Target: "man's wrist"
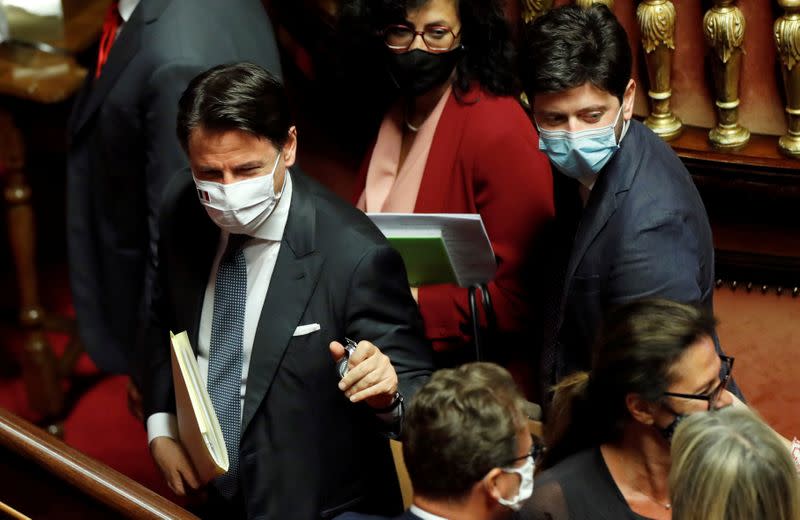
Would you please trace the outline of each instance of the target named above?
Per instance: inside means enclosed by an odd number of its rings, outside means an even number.
[[[377,414],[381,414],[393,412],[395,410],[403,403],[403,397],[401,393],[397,391],[394,396],[390,404],[386,406],[382,407],[371,407],[372,411]]]

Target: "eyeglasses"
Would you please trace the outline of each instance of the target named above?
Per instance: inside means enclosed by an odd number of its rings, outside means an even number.
[[[665,392],[661,395],[689,399],[708,401],[708,409],[712,410],[716,408],[716,404],[721,394],[725,390],[730,379],[735,357],[720,355],[722,366],[720,373],[720,383],[712,390],[706,394],[689,394],[670,392]]]
[[[417,36],[421,36],[424,43],[428,50],[434,53],[439,53],[449,51],[452,47],[458,35],[450,27],[439,25],[426,26],[423,31],[417,31],[406,25],[397,24],[388,26],[381,31],[384,41],[388,48],[396,52],[405,52],[410,48]]]
[[[508,460],[497,467],[508,467],[514,464],[515,462],[532,457],[534,462],[535,463],[543,453],[545,449],[544,445],[541,443],[539,438],[533,435],[531,435],[532,444],[529,452],[524,455]]]

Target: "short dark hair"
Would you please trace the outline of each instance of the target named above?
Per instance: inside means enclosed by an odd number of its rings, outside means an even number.
[[[488,363],[469,363],[454,369],[438,370],[412,399],[404,420],[403,449],[404,459],[415,493],[430,499],[460,499],[466,496],[474,484],[479,481],[493,468],[509,464],[517,455],[518,446],[517,433],[526,428],[525,401],[509,373],[502,367]]]
[[[243,62],[216,66],[193,78],[180,98],[177,119],[177,135],[183,149],[188,152],[188,142],[192,131],[199,127],[215,131],[241,130],[267,139],[280,148],[287,140],[291,122],[288,100],[283,84],[275,75],[255,64]]]
[[[703,307],[661,299],[644,299],[620,306],[609,313],[603,326],[590,373],[580,372],[567,377],[557,385],[548,425],[546,442],[549,448],[543,466],[548,467],[584,448],[618,440],[626,423],[631,419],[625,400],[627,394],[633,393],[650,402],[659,402],[676,376],[672,367],[688,348],[704,337],[714,337],[716,321],[711,313]]]
[[[596,4],[587,9],[570,5],[551,10],[525,28],[520,48],[520,75],[524,90],[529,97],[541,94],[556,93],[578,87],[588,82],[622,100],[627,85],[631,77],[632,55],[626,32],[615,16],[605,5]]]

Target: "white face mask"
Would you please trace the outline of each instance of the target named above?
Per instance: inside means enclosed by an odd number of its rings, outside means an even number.
[[[501,497],[497,499],[499,503],[515,511],[519,511],[525,501],[531,497],[534,486],[534,476],[535,464],[533,456],[528,456],[524,464],[520,467],[502,468],[502,471],[508,473],[515,473],[521,476],[521,480],[518,491],[516,496],[509,499]]]
[[[281,196],[275,194],[274,185],[274,176],[281,154],[279,153],[276,159],[271,172],[267,174],[229,184],[194,179],[200,201],[204,206],[211,220],[220,228],[233,234],[241,234],[250,235],[269,217]]]

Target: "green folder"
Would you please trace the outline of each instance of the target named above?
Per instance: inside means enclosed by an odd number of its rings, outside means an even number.
[[[388,237],[388,241],[400,254],[404,261],[408,276],[409,285],[416,286],[444,283],[453,283],[457,282],[445,244],[441,236],[433,237]]]

